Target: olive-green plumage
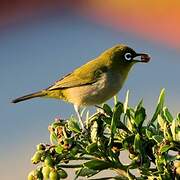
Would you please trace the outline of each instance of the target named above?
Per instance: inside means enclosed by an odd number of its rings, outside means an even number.
[[[59,80],[55,82],[55,84],[47,88],[35,93],[18,98],[12,101],[14,103],[37,97],[54,98],[63,100],[72,103],[78,107],[82,106],[95,105],[100,104],[109,99],[113,96],[118,93],[125,81],[131,68],[135,63],[140,62],[148,62],[150,58],[147,54],[138,54],[132,49],[127,46],[122,44],[118,44],[102,53],[97,58],[90,61]],[[141,60],[133,59],[138,56],[141,56]]]

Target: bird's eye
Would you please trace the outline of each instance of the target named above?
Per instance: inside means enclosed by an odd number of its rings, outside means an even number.
[[[132,54],[130,53],[126,53],[124,56],[127,61],[133,60],[132,59]]]

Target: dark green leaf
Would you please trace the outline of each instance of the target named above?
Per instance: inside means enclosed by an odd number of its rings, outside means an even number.
[[[134,109],[129,107],[126,111],[126,115],[130,120],[130,118],[134,118],[134,113],[135,113]]]
[[[135,136],[134,138],[135,135],[134,134],[129,136],[128,136],[124,139],[122,143],[124,148],[127,149],[129,145],[133,143]]]
[[[151,139],[154,139],[157,143],[161,143],[163,141],[163,137],[159,135],[155,135],[151,137],[153,138]]]
[[[88,153],[91,153],[96,152],[98,147],[97,148],[97,143],[93,143],[89,145],[88,145],[86,149]]]
[[[117,128],[121,129],[129,133],[131,132],[129,128],[124,125],[124,122],[123,124],[120,120],[117,125]]]
[[[124,144],[125,143],[130,145],[131,144],[134,142],[134,135],[135,137],[134,133],[133,135],[128,136],[124,139],[122,143]]]
[[[166,106],[165,108],[164,106],[163,111],[163,115],[168,122],[171,123],[173,121],[173,117]]]
[[[73,156],[77,155],[77,154],[81,148],[79,145],[77,145],[71,149],[70,152],[71,156]]]
[[[144,157],[143,155],[143,159],[142,157],[143,161],[142,168],[147,171],[148,171],[151,164],[151,163],[148,157],[145,155]]]
[[[112,118],[111,118],[106,117],[102,119],[104,120],[106,124],[111,125]]]
[[[177,114],[177,118],[180,122],[180,113]]]
[[[116,131],[117,125],[120,121],[120,117],[123,111],[123,107],[121,103],[117,103],[114,109],[113,114],[112,120],[111,123],[111,132],[113,135]]]
[[[162,89],[159,97],[157,106],[154,114],[149,124],[149,125],[155,122],[157,118],[158,114],[160,114],[162,110],[164,105],[165,93],[165,89]]]
[[[143,99],[141,99],[141,100],[138,104],[136,108],[136,111],[140,109],[141,109],[141,108],[143,105]]]
[[[90,169],[88,167],[84,167],[80,169],[81,170],[76,171],[76,175],[78,172],[79,171],[78,177],[79,176],[86,177],[90,177],[98,173],[100,171],[96,170]]]
[[[90,168],[88,169],[98,170],[102,170],[107,169],[111,167],[113,167],[112,163],[106,161],[98,160],[92,160],[90,161],[89,161],[85,163],[84,162],[84,166]]]
[[[153,133],[150,129],[146,129],[145,133],[146,131],[146,134],[147,138],[148,136],[148,139],[151,139],[153,135]]]
[[[135,123],[138,128],[142,128],[141,127],[146,117],[146,113],[144,108],[142,107],[140,107],[136,110],[135,115],[135,120],[134,118]]]
[[[107,115],[111,117],[113,113],[110,106],[106,104],[104,104],[103,107],[104,110]]]
[[[60,169],[59,168],[58,173],[60,177],[60,179],[66,179],[68,175],[66,171],[62,169]]]
[[[167,152],[172,146],[170,145],[165,145],[161,147],[160,150],[161,153]]]
[[[134,150],[139,153],[141,153],[142,147],[141,138],[138,132],[135,136],[134,143]]]
[[[166,158],[168,162],[177,160],[177,156],[166,155],[168,156]]]

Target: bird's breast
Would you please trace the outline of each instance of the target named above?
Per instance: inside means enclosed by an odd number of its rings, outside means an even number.
[[[109,72],[106,73],[104,73],[98,80],[98,81],[90,85],[88,85],[77,87],[70,88],[65,90],[65,92],[64,92],[66,96],[68,101],[79,106],[83,106],[82,105],[86,106],[100,104],[106,101],[118,93],[118,92],[121,88],[126,78],[119,73]]]

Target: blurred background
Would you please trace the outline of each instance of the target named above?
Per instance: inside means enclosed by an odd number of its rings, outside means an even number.
[[[56,100],[44,100],[36,99],[15,105],[10,103],[13,98],[45,88],[52,84],[57,79],[93,58],[97,56],[104,50],[118,43],[126,43],[138,52],[145,52],[150,54],[152,58],[150,63],[137,65],[132,71],[127,82],[119,94],[119,100],[124,101],[126,90],[130,89],[130,105],[134,106],[142,97],[150,119],[155,106],[161,88],[166,88],[166,103],[175,116],[180,109],[180,79],[179,75],[180,63],[180,1],[156,0],[147,1],[143,0],[136,1],[126,0],[97,0],[76,0],[76,2],[72,0],[33,0],[29,1],[17,0],[0,0],[0,96],[0,162],[0,179],[7,180],[22,180],[26,179],[27,173],[34,168],[31,164],[30,159],[33,154],[36,145],[40,142],[49,142],[47,126],[52,122],[55,117],[68,118],[74,111],[72,105]]]

